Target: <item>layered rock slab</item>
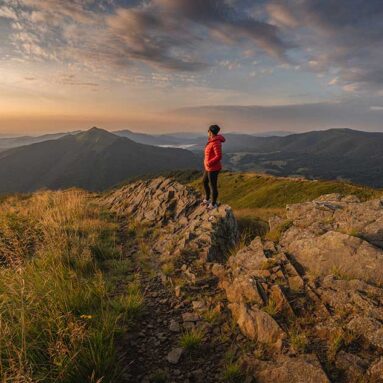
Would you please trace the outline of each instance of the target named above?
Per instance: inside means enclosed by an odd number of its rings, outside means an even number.
[[[284,251],[289,254],[308,271],[324,276],[333,273],[342,274],[348,278],[354,278],[364,280],[379,285],[383,283],[383,199],[361,202],[354,196],[342,197],[336,194],[331,194],[319,198],[311,202],[286,206],[286,210],[289,227],[282,235],[280,242]]]
[[[160,177],[152,180],[135,182],[112,191],[104,199],[105,205],[119,216],[143,224],[151,225],[159,228],[161,234],[155,245],[155,250],[163,255],[177,253],[187,250],[196,252],[205,261],[222,260],[227,252],[235,245],[238,236],[237,223],[231,208],[227,205],[222,205],[217,209],[211,211],[200,205],[201,199],[198,193],[169,178]]]
[[[249,361],[249,366],[253,369],[253,373],[257,383],[305,383],[330,383],[330,382],[323,370],[317,357],[313,354],[309,354],[294,358],[290,358],[285,356],[279,356],[273,361]]]
[[[249,245],[230,257],[226,265],[215,265],[212,270],[220,278],[220,286],[225,290],[231,311],[243,334],[272,348],[274,356],[268,361],[252,361],[256,381],[300,382],[329,381],[315,355],[304,354],[313,348],[319,350],[320,358],[325,365],[337,370],[340,382],[358,382],[363,375],[371,376],[368,381],[375,382],[376,371],[379,367],[379,356],[382,352],[383,326],[383,290],[380,286],[383,274],[383,256],[380,244],[383,211],[380,200],[362,203],[353,197],[343,198],[337,195],[324,196],[313,202],[288,206],[287,220],[274,219],[281,229],[281,240],[274,243],[257,238]],[[266,316],[273,326],[258,324],[261,316]],[[264,337],[266,331],[270,336]]]

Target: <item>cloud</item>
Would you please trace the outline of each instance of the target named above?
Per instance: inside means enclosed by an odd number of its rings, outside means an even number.
[[[8,19],[10,38],[2,45],[10,47],[6,53],[14,58],[27,60],[50,60],[67,65],[75,65],[93,73],[116,73],[115,78],[131,75],[149,75],[153,71],[176,73],[187,72],[191,74],[206,73],[213,65],[221,70],[235,66],[221,63],[238,63],[239,72],[248,69],[247,77],[254,72],[249,63],[255,59],[272,68],[283,63],[322,76],[324,83],[331,85],[333,90],[342,90],[346,93],[361,94],[372,91],[383,95],[383,2],[379,0],[264,0],[63,0],[3,0],[0,9],[0,19]],[[273,60],[264,57],[269,55]]]
[[[19,0],[1,8],[0,15],[16,21],[18,26],[18,34],[14,33],[12,38],[20,53],[30,59],[43,57],[66,62],[74,61],[91,66],[112,65],[121,69],[133,67],[141,62],[158,69],[195,72],[204,70],[214,63],[213,54],[223,48],[231,49],[242,46],[247,52],[255,52],[254,46],[278,60],[287,61],[286,51],[292,46],[281,37],[278,27],[256,19],[247,11],[248,5],[246,0],[238,0],[234,2],[218,0],[151,0],[147,1],[75,0]]]
[[[225,42],[233,43],[246,41],[255,43],[272,56],[286,61],[285,53],[287,49],[293,46],[282,39],[280,35],[277,27],[266,22],[257,20],[244,11],[246,8],[246,1],[238,1],[232,5],[228,2],[216,0],[153,0],[153,4],[167,12],[181,18],[191,20],[196,23],[207,27],[211,34]]]
[[[383,70],[381,64],[383,57],[383,2],[379,0],[323,0],[272,0],[266,7],[271,21],[277,24],[288,34],[293,35],[295,41],[306,55],[308,63],[312,70],[322,72],[337,72],[338,83],[343,85],[346,90],[381,90],[383,85]],[[311,65],[315,61],[315,66]]]
[[[3,18],[13,20],[17,20],[17,15],[15,11],[9,7],[5,6],[1,6],[0,9],[0,18]]]

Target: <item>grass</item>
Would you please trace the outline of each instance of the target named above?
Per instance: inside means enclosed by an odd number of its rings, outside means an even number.
[[[370,199],[381,195],[380,191],[364,186],[355,185],[350,183],[339,181],[316,181],[278,177],[254,173],[242,173],[222,172],[219,179],[220,193],[220,200],[231,205],[234,209],[253,209],[276,208],[283,208],[288,204],[297,203],[312,200],[322,195],[332,193],[338,193],[342,195],[355,195],[364,200]],[[191,182],[191,185],[200,189],[199,179]]]
[[[0,252],[1,256],[0,281],[0,382],[7,382],[115,382],[122,371],[116,351],[115,338],[122,327],[140,313],[142,299],[137,281],[127,282],[128,287],[124,293],[116,294],[116,286],[108,280],[109,273],[115,276],[128,270],[125,266],[119,269],[121,255],[117,239],[117,226],[108,214],[104,214],[89,194],[74,189],[64,192],[39,192],[27,198],[9,197],[0,204]]]
[[[180,342],[180,346],[186,350],[186,351],[191,352],[196,351],[201,345],[203,341],[204,335],[203,331],[195,328],[185,332],[181,337]]]
[[[242,382],[244,378],[240,365],[236,363],[230,363],[225,366],[223,373],[223,380],[224,382],[233,383],[238,383]]]
[[[270,298],[268,301],[267,305],[262,308],[262,310],[268,314],[273,317],[276,317],[279,313],[276,302],[272,299]]]
[[[265,238],[271,241],[278,242],[281,238],[283,234],[284,233],[293,225],[293,221],[291,220],[287,220],[283,222],[278,226],[274,229],[268,232],[265,236]]]
[[[260,235],[265,231],[266,223],[271,216],[276,215],[284,216],[286,204],[291,204],[305,202],[313,200],[324,194],[337,193],[344,195],[355,195],[362,200],[366,200],[378,197],[382,195],[382,191],[362,186],[340,181],[331,181],[321,180],[317,181],[279,177],[262,174],[252,173],[244,173],[222,172],[219,178],[219,190],[220,194],[219,198],[221,202],[228,204],[232,207],[239,220],[244,219],[244,224],[239,223],[240,227],[248,225]],[[194,176],[189,178],[188,185],[202,192],[201,178],[196,178],[194,173]],[[188,178],[185,176],[181,181]]]
[[[300,353],[304,353],[306,352],[309,345],[309,340],[305,332],[301,330],[301,331],[295,328],[296,329],[291,330],[289,336],[290,344],[294,351]]]
[[[169,377],[167,373],[165,371],[159,370],[155,372],[150,376],[149,381],[152,383],[164,383],[168,382]]]
[[[340,328],[333,332],[328,341],[327,346],[327,356],[329,360],[330,361],[334,361],[337,354],[343,348],[348,346],[356,340],[356,337],[351,332],[347,331],[345,331],[341,328]]]
[[[213,325],[217,324],[220,320],[222,316],[223,315],[219,312],[213,309],[210,309],[203,313],[203,316],[206,321],[207,322]]]
[[[342,270],[342,268],[334,266],[331,270],[331,274],[333,274],[337,279],[342,280],[350,281],[351,280],[355,278],[351,275],[346,273]]]

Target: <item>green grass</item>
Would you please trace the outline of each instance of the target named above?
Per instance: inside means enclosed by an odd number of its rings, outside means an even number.
[[[295,328],[290,332],[289,336],[290,344],[294,351],[299,352],[297,353],[302,353],[306,352],[309,345],[309,340],[305,332],[296,328]]]
[[[225,368],[223,374],[223,381],[229,383],[239,383],[243,381],[244,377],[242,373],[241,367],[236,363],[230,363],[225,366]]]
[[[265,306],[261,309],[268,314],[273,317],[277,316],[279,312],[276,304],[274,300],[270,298],[266,306]]]
[[[0,204],[0,252],[2,260],[0,270],[0,382],[112,382],[117,381],[122,370],[115,346],[115,338],[123,326],[139,314],[142,304],[142,298],[137,281],[127,282],[127,290],[116,294],[117,285],[109,281],[109,274],[117,278],[119,274],[123,279],[127,267],[118,268],[121,255],[117,240],[117,226],[108,214],[104,214],[88,193],[75,190],[63,192],[39,192],[26,199],[11,196]]]
[[[200,330],[194,328],[194,329],[188,331],[184,333],[181,337],[180,342],[180,346],[189,352],[196,351],[201,345],[203,341],[204,333]]]
[[[277,177],[262,174],[250,173],[244,173],[222,172],[219,177],[220,201],[228,204],[237,211],[247,210],[268,209],[284,209],[287,204],[299,203],[312,200],[324,194],[337,193],[344,195],[353,194],[364,200],[370,199],[382,195],[382,191],[341,181],[328,181],[322,180],[316,181]],[[190,185],[202,191],[201,181],[199,179],[191,181]]]

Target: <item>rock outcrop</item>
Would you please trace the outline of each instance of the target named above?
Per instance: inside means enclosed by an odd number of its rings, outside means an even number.
[[[179,254],[183,251],[196,252],[203,261],[218,261],[223,260],[228,251],[234,246],[237,240],[237,224],[231,208],[225,204],[216,209],[209,212],[206,207],[200,206],[201,198],[196,192],[171,179],[161,177],[153,180],[136,182],[115,190],[105,197],[105,204],[113,211],[120,216],[125,217],[140,223],[155,226],[160,230],[159,239],[156,243],[156,249],[162,256]]]
[[[176,296],[182,296],[181,288],[202,295],[205,290],[211,292],[219,286],[218,303],[211,298],[191,302],[194,311],[183,313],[183,328],[193,328],[200,321],[206,302],[210,299],[210,314],[225,311],[227,315],[231,314],[242,334],[242,339],[249,338],[264,351],[264,355],[247,355],[243,358],[245,366],[257,382],[266,383],[270,382],[287,383],[293,382],[318,383],[333,381],[346,383],[361,382],[382,382],[383,324],[383,204],[381,200],[361,202],[355,197],[324,196],[312,202],[287,206],[286,218],[275,218],[270,221],[271,230],[278,232],[278,238],[273,241],[257,238],[236,252],[232,251],[238,240],[237,223],[230,207],[223,205],[211,212],[200,205],[200,198],[197,193],[170,179],[160,178],[153,180],[134,183],[113,191],[104,198],[104,203],[121,218],[151,227],[156,230],[155,240],[151,242],[153,253],[162,259],[178,259],[176,274],[168,278]],[[175,363],[181,355],[180,350],[168,354],[169,363]],[[178,333],[178,323],[171,323],[171,332]],[[188,281],[177,285],[181,276]],[[222,290],[226,299],[221,299]]]
[[[311,202],[287,206],[287,219],[273,219],[270,227],[280,233],[280,241],[273,242],[257,238],[249,245],[230,257],[225,265],[215,264],[211,271],[219,278],[221,288],[225,291],[233,316],[244,335],[266,345],[274,353],[271,361],[252,360],[248,364],[254,368],[254,376],[257,382],[328,382],[320,363],[327,366],[340,382],[359,382],[362,378],[369,382],[383,381],[381,377],[377,377],[382,365],[383,341],[383,255],[382,245],[383,219],[383,205],[381,200],[361,202],[355,197],[343,198],[337,195],[328,195]]]
[[[280,356],[272,361],[263,361],[253,360],[249,361],[250,368],[253,369],[255,378],[257,383],[279,383],[283,382],[306,383],[328,383],[330,382],[323,370],[317,357],[313,354],[307,354],[295,358],[291,358],[284,356]]]
[[[361,203],[356,197],[344,197],[334,194],[325,196],[311,202],[287,206],[287,218],[292,225],[283,233],[280,243],[287,253],[291,254],[297,262],[301,264],[305,269],[317,274],[324,276],[333,272],[341,273],[349,278],[356,278],[378,284],[383,284],[383,200],[374,200]]]

